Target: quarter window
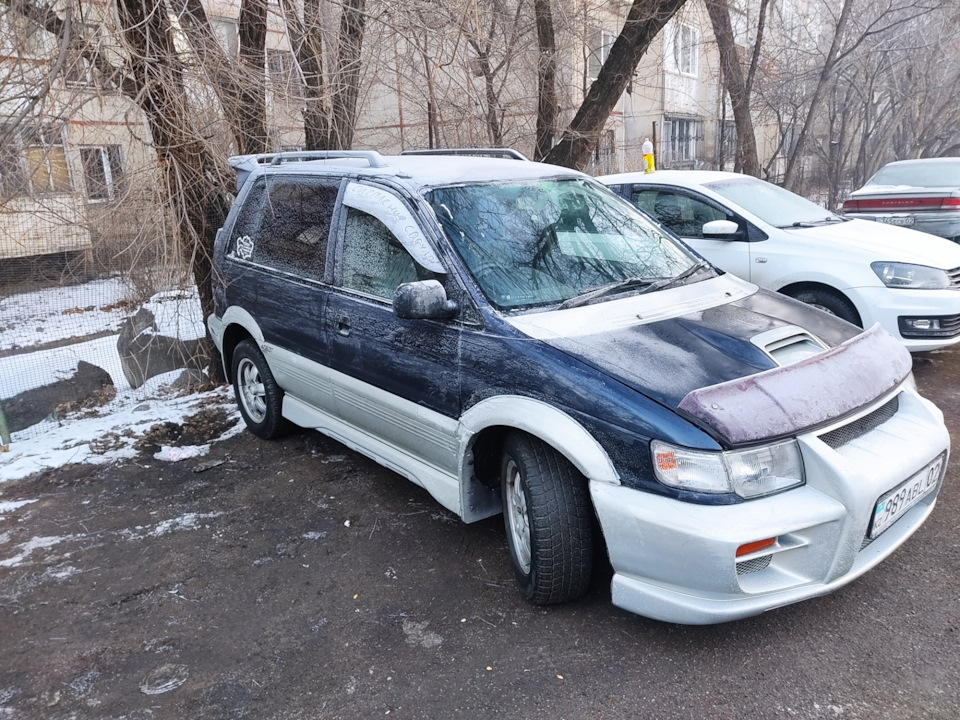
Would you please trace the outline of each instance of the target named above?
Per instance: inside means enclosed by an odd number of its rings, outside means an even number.
[[[294,181],[274,180],[266,184],[262,183],[254,187],[244,203],[243,210],[236,223],[231,244],[231,256],[296,275],[319,280],[324,278],[331,219],[339,188],[337,183],[298,180]]]

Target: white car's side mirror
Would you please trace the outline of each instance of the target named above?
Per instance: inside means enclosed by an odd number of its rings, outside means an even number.
[[[705,238],[724,239],[733,239],[738,233],[739,227],[737,223],[727,220],[716,220],[705,223],[702,228],[702,233]]]

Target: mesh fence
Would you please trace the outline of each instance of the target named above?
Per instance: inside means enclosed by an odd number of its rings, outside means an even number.
[[[179,384],[190,387],[202,381],[196,349],[205,329],[196,289],[169,238],[167,222],[152,191],[125,189],[104,203],[90,203],[87,198],[66,193],[50,198],[23,195],[0,202],[0,236],[7,242],[0,246],[0,446],[35,437],[73,416],[109,412],[140,400],[164,385]]]

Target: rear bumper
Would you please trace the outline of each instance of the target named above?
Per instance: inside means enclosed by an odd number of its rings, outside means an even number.
[[[889,213],[845,213],[846,217],[882,222],[906,227],[950,239],[960,236],[960,212],[948,212],[912,213],[907,212]],[[904,224],[904,222],[909,223],[909,218],[913,218],[912,224]]]
[[[875,540],[865,541],[877,500],[949,449],[949,437],[938,410],[906,386],[900,388],[898,413],[877,428],[835,450],[818,438],[833,427],[799,437],[807,485],[769,497],[727,506],[696,505],[604,483],[591,483],[591,492],[615,573],[611,586],[614,605],[654,619],[685,624],[707,624],[739,619],[832,591],[862,575],[893,552],[918,529],[933,509],[940,487],[920,501]],[[774,546],[737,558],[737,547],[768,538],[777,538]]]

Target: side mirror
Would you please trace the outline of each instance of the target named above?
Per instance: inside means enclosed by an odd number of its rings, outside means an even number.
[[[702,233],[705,238],[718,239],[739,239],[739,227],[737,223],[727,220],[716,220],[705,223],[702,228]]]
[[[393,308],[397,317],[405,319],[448,319],[454,316],[458,309],[457,303],[447,298],[446,291],[438,280],[427,280],[402,284],[395,289],[393,300]]]

